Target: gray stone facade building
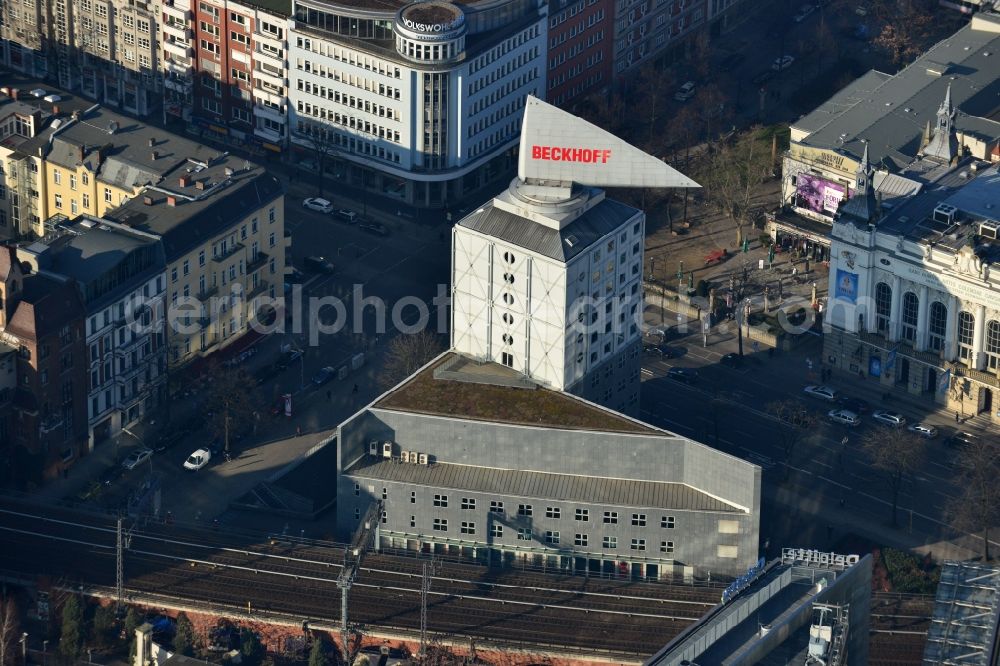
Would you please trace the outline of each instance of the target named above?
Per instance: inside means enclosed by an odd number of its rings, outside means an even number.
[[[672,433],[661,430],[568,394],[541,388],[500,364],[482,364],[448,352],[340,425],[338,433],[338,528],[340,538],[350,538],[373,502],[382,499],[384,510],[377,540],[383,548],[461,555],[495,563],[540,565],[571,570],[653,577],[741,573],[758,559],[761,470],[757,466]]]

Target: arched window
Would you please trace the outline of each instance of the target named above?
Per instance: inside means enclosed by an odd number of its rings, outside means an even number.
[[[885,283],[879,282],[876,287],[875,303],[876,309],[876,330],[883,334],[888,331],[889,321],[891,311],[892,291],[891,287]]]
[[[985,350],[987,358],[987,367],[992,370],[997,370],[1000,365],[1000,321],[992,320],[987,323]]]
[[[961,310],[958,316],[958,336],[959,358],[967,362],[971,358],[973,345],[975,317],[970,313]]]
[[[929,322],[929,348],[937,352],[943,349],[946,332],[947,320],[947,307],[940,302],[935,301],[930,305]]]
[[[902,320],[902,338],[912,344],[916,339],[916,332],[918,323],[919,303],[919,298],[914,292],[906,292],[903,297]]]

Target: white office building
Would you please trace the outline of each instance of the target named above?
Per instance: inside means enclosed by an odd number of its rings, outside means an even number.
[[[511,0],[457,4],[441,1],[410,3],[337,3],[318,0],[295,0],[289,35],[289,124],[292,145],[305,160],[329,162],[324,170],[331,170],[343,181],[382,195],[421,205],[442,206],[485,187],[497,185],[497,179],[512,168],[525,98],[545,91],[546,51],[545,27],[547,3],[537,0]]]
[[[453,295],[452,348],[461,354],[502,364],[551,389],[570,392],[626,413],[638,411],[641,342],[642,276],[645,213],[607,197],[596,185],[619,186],[698,187],[692,181],[614,136],[537,99],[529,98],[521,138],[518,176],[505,191],[460,221],[454,228],[452,254]]]

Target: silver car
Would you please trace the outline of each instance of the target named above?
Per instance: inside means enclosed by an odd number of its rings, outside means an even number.
[[[872,414],[872,418],[883,424],[895,428],[903,427],[906,423],[906,418],[897,413],[884,410],[877,410]]]
[[[857,414],[845,409],[835,409],[828,412],[828,417],[831,422],[839,423],[845,425],[854,427],[860,425],[860,420]]]
[[[803,391],[811,397],[829,401],[833,401],[837,398],[837,394],[836,390],[828,386],[822,385],[809,385],[804,387]]]
[[[925,438],[930,439],[935,438],[938,433],[937,429],[933,426],[921,423],[915,423],[908,426],[907,430]]]

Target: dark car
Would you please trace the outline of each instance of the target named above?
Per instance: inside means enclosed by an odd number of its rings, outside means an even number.
[[[335,266],[330,262],[321,256],[310,256],[305,258],[304,265],[306,269],[315,272],[329,274],[333,274],[335,271]]]
[[[870,406],[868,402],[862,399],[844,396],[837,401],[841,407],[857,414],[862,414],[866,413],[870,410]]]
[[[275,367],[280,371],[286,370],[290,365],[299,359],[302,355],[301,351],[295,350],[291,350],[283,353],[275,363]]]
[[[367,220],[359,223],[359,228],[369,233],[380,236],[387,236],[389,233],[388,229],[382,224],[374,221]]]
[[[728,353],[721,357],[720,362],[723,365],[732,368],[737,368],[742,364],[743,358],[737,353]]]
[[[99,480],[102,486],[109,486],[123,475],[125,470],[119,465],[114,465],[109,467],[100,475]]]
[[[330,366],[325,366],[312,377],[312,383],[317,386],[321,386],[332,380],[336,374],[336,369]]]
[[[668,370],[666,377],[688,384],[693,384],[698,378],[698,374],[696,370],[688,368],[678,367],[673,367]]]
[[[978,437],[974,434],[958,431],[944,441],[947,446],[960,446],[971,445],[978,441]]]

